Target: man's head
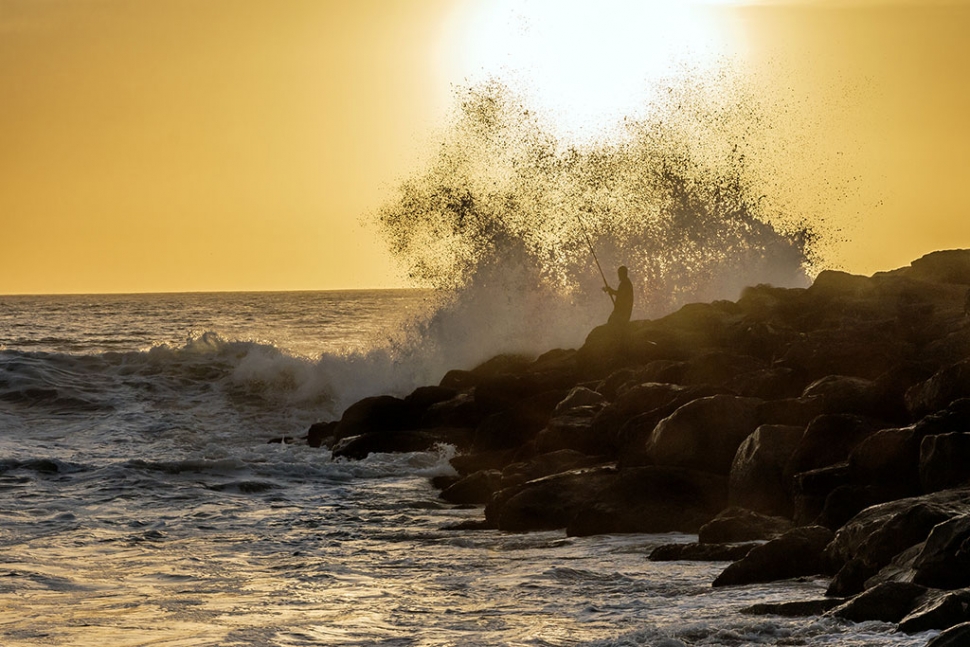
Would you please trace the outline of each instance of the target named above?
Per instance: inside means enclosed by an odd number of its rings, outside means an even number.
[[[618,269],[618,275],[621,280],[626,279],[628,274],[628,270],[626,266],[620,266]]]

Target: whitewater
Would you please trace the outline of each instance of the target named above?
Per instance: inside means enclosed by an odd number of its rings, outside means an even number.
[[[757,617],[738,612],[750,604],[821,597],[826,581],[810,580],[720,589],[709,586],[725,563],[651,562],[646,557],[657,544],[697,540],[691,535],[619,535],[576,538],[557,532],[519,534],[449,529],[459,522],[479,518],[482,510],[445,504],[430,485],[431,477],[450,474],[451,446],[429,453],[371,455],[364,461],[331,460],[330,453],[298,441],[312,422],[334,419],[355,398],[386,391],[400,392],[440,378],[445,367],[421,360],[420,348],[403,351],[395,333],[433,306],[427,291],[405,291],[0,297],[0,644],[9,647],[44,645],[148,646],[443,645],[924,645],[934,632],[906,636],[884,623],[854,624],[832,618]]]

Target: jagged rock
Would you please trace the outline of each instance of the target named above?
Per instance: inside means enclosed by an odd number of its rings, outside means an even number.
[[[730,543],[759,540],[768,540],[777,537],[791,529],[791,522],[787,519],[775,516],[769,516],[739,507],[729,507],[720,513],[713,519],[701,527],[698,534],[700,544],[719,543]]]
[[[767,582],[819,574],[825,571],[823,559],[823,552],[833,535],[829,529],[819,526],[808,526],[792,529],[781,536],[751,550],[745,558],[728,566],[713,582],[714,587]]]
[[[785,468],[804,432],[804,427],[785,425],[761,425],[741,443],[735,455],[729,475],[729,505],[747,508],[768,515],[790,516],[792,512],[790,480],[785,478]]]
[[[919,452],[919,480],[925,492],[933,492],[956,487],[965,486],[970,482],[970,433],[955,432],[944,434],[926,436],[922,441]]]
[[[604,463],[603,457],[588,455],[569,448],[535,456],[525,462],[519,462],[510,464],[502,470],[503,487],[509,487],[547,476]]]
[[[397,453],[430,451],[438,444],[447,444],[454,445],[461,449],[469,447],[471,439],[471,430],[462,428],[438,428],[429,430],[388,431],[364,434],[343,438],[336,443],[332,450],[332,459],[347,458],[360,460],[372,453]]]
[[[970,621],[970,590],[964,590],[942,593],[931,591],[924,595],[915,608],[910,611],[899,623],[898,630],[907,633],[918,633],[931,630],[943,630]]]
[[[697,543],[675,544],[667,544],[659,546],[650,553],[649,557],[650,561],[736,561],[746,556],[759,543],[751,542],[752,543],[728,544],[707,544]]]
[[[970,644],[970,622],[953,626],[932,639],[928,642],[926,647],[965,647]]]
[[[830,615],[854,622],[874,621],[891,622],[898,622],[913,610],[919,598],[927,592],[926,587],[910,583],[898,582],[886,582],[866,591],[830,611]]]
[[[860,442],[876,430],[868,420],[854,415],[839,414],[818,416],[808,426],[793,454],[787,469],[787,473],[796,474],[830,466],[847,461],[850,454]]]
[[[945,589],[956,589],[970,586],[970,509],[966,514],[946,520],[933,527],[926,539],[924,546],[913,562],[914,573],[913,581],[931,587]]]
[[[463,478],[442,491],[439,496],[446,501],[457,504],[485,504],[500,487],[502,479],[502,471],[492,469],[478,471]]]
[[[724,480],[713,475],[672,468],[650,467],[623,469],[604,467],[575,470],[531,481],[521,486],[498,492],[486,507],[486,518],[503,530],[519,531],[561,528],[565,527],[574,534],[595,534],[603,532],[694,532],[724,505]]]
[[[835,538],[826,550],[826,556],[833,568],[838,569],[851,559],[860,559],[877,570],[888,564],[899,553],[925,540],[936,524],[967,513],[970,509],[970,489],[951,490],[888,502],[865,509],[850,520],[837,532]]]
[[[946,408],[957,400],[970,396],[970,359],[966,359],[960,362],[946,367],[940,370],[927,380],[915,386],[908,390],[905,397],[907,407],[913,416],[918,418]]]
[[[762,400],[725,395],[716,395],[687,403],[659,422],[647,441],[646,454],[657,464],[697,469],[719,474],[728,474],[733,460],[739,446],[758,426],[757,412]]]
[[[330,422],[319,422],[312,425],[308,428],[307,442],[310,447],[331,447],[336,441],[336,436],[335,431],[339,421],[332,421]]]
[[[606,400],[603,395],[591,389],[581,386],[577,386],[570,390],[566,397],[555,406],[554,415],[561,415],[576,407],[582,407],[606,404]]]
[[[577,406],[550,419],[546,427],[538,433],[535,440],[537,453],[547,453],[565,449],[571,449],[590,455],[605,453],[612,453],[613,448],[598,434],[593,429],[593,418],[599,412],[599,407],[589,406]]]
[[[761,603],[740,609],[740,613],[750,615],[775,615],[785,617],[797,617],[818,616],[842,604],[842,599],[820,599],[779,603]]]

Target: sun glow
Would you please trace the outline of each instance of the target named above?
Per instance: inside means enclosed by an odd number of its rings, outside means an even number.
[[[651,84],[684,68],[702,69],[720,59],[728,49],[728,33],[709,6],[676,0],[605,0],[597,3],[548,0],[504,1],[474,4],[459,15],[458,41],[447,48],[459,54],[446,57],[445,70],[453,83],[474,83],[490,77],[502,78],[524,89],[538,109],[551,114],[561,134],[582,138],[599,135],[626,115],[634,114],[649,96]]]

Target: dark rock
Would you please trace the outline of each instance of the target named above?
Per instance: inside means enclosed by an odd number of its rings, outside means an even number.
[[[743,558],[755,547],[760,544],[752,542],[739,544],[707,544],[697,543],[675,544],[667,544],[659,546],[650,553],[649,557],[650,561],[735,561]]]
[[[913,581],[931,587],[945,589],[956,589],[970,586],[970,508],[966,514],[946,520],[933,527],[926,539],[924,546],[913,562],[914,574]]]
[[[446,501],[457,504],[485,504],[500,487],[503,472],[494,469],[478,471],[463,478],[440,493],[440,497]]]
[[[456,475],[436,475],[430,479],[432,487],[438,490],[444,490],[461,480],[463,477]]]
[[[854,415],[842,414],[838,415],[822,415],[813,420],[808,426],[792,456],[786,473],[796,474],[830,466],[847,461],[850,454],[865,438],[876,430],[868,420]]]
[[[824,505],[815,522],[833,530],[838,529],[861,511],[871,506],[913,495],[912,491],[901,489],[895,486],[878,486],[849,484],[836,487],[827,495]]]
[[[538,433],[535,440],[537,453],[547,453],[565,449],[575,450],[590,455],[612,453],[612,447],[598,434],[594,431],[592,425],[594,416],[598,413],[599,407],[584,406],[570,408],[566,413],[557,415],[550,419],[546,427]]]
[[[452,389],[460,391],[470,389],[475,386],[481,381],[481,377],[467,370],[454,369],[448,371],[443,377],[439,383],[440,387]]]
[[[901,494],[895,498],[906,496],[914,496],[920,493],[919,474],[919,458],[920,436],[914,426],[908,427],[882,429],[863,439],[849,455],[849,465],[855,482],[876,485],[893,485]]]
[[[729,543],[772,539],[791,529],[791,522],[787,519],[775,516],[769,516],[739,507],[729,507],[720,513],[713,519],[700,528],[698,540],[701,544],[716,543]]]
[[[453,398],[430,405],[424,411],[421,418],[421,426],[427,428],[444,426],[453,427],[475,427],[485,418],[485,413],[479,406],[472,393],[460,393]]]
[[[926,647],[965,647],[970,644],[970,622],[956,625],[944,631],[929,641]]]
[[[308,430],[307,442],[310,447],[331,447],[336,440],[336,436],[335,432],[338,422],[334,421],[331,422],[322,422],[314,423]]]
[[[500,354],[489,359],[472,369],[471,373],[485,378],[522,373],[533,363],[534,357],[518,354]]]
[[[818,616],[842,604],[842,600],[827,598],[820,599],[779,603],[760,603],[741,609],[740,613],[748,615],[775,615],[785,617],[799,617]]]
[[[566,397],[555,406],[554,415],[559,415],[567,412],[571,409],[578,407],[583,407],[606,404],[606,399],[599,393],[586,387],[578,386],[570,390]]]
[[[449,461],[452,467],[462,476],[466,476],[478,471],[492,469],[503,469],[514,460],[515,450],[496,450],[498,451],[480,452],[456,455]]]
[[[956,249],[934,251],[912,262],[907,274],[913,278],[920,280],[939,283],[951,283],[965,285],[970,285],[970,250]]]
[[[604,467],[575,470],[539,479],[497,493],[486,507],[486,517],[501,529],[515,531],[562,528],[566,527],[575,534],[593,534],[607,532],[694,532],[724,505],[724,480],[713,475],[672,468],[646,467],[620,470]]]
[[[888,564],[897,554],[925,540],[934,526],[939,523],[964,514],[970,509],[970,489],[951,490],[883,503],[863,510],[841,528],[826,551],[827,558],[834,569],[838,569],[851,559],[857,558],[878,569]]]
[[[757,410],[761,400],[725,395],[717,395],[688,402],[656,425],[647,442],[646,453],[656,464],[697,469],[725,475],[729,473],[732,462],[739,446],[758,426]]]
[[[899,623],[898,630],[907,633],[918,633],[931,630],[943,630],[970,621],[970,589],[944,593],[930,592],[924,595],[917,606],[908,613]]]
[[[879,572],[879,566],[871,564],[859,558],[853,558],[846,562],[838,571],[826,591],[826,596],[843,598],[861,593],[865,588],[865,582]]]
[[[933,492],[967,485],[970,480],[970,433],[957,433],[930,435],[923,438],[919,452],[919,480],[925,492]]]
[[[345,410],[334,432],[335,437],[338,441],[349,437],[386,431],[398,431],[417,428],[418,420],[413,418],[411,408],[402,399],[385,395],[365,398],[353,404]]]
[[[800,397],[806,386],[805,379],[799,372],[787,367],[771,367],[738,374],[724,383],[725,387],[741,396],[759,398],[767,400],[776,400]],[[822,414],[821,410],[814,415]]]
[[[907,408],[916,419],[940,410],[945,409],[956,400],[970,396],[970,358],[957,363],[940,370],[927,380],[909,389],[905,396]]]
[[[824,572],[823,552],[833,535],[829,529],[819,526],[809,526],[792,529],[781,536],[751,550],[745,558],[728,566],[712,583],[716,587],[774,581],[818,574]]]
[[[457,396],[458,392],[456,389],[438,386],[424,386],[416,388],[411,394],[404,398],[404,402],[412,409],[422,411],[433,405],[450,400]]]
[[[555,406],[562,398],[564,394],[554,391],[532,396],[517,401],[513,400],[505,403],[506,408],[485,418],[476,428],[473,445],[476,452],[514,448],[533,440],[537,433],[547,425]],[[481,392],[476,390],[476,400]]]
[[[865,416],[878,416],[884,408],[874,381],[858,377],[853,377],[841,375],[829,375],[813,382],[801,393],[802,397],[817,397],[822,399],[826,413],[835,414],[853,414]]]
[[[495,529],[484,519],[470,519],[459,522],[442,526],[441,530],[456,531],[465,531],[488,530]]]
[[[603,457],[592,456],[570,449],[564,449],[556,451],[537,455],[524,462],[513,463],[507,466],[502,472],[503,482],[516,485],[551,475],[604,463]]]
[[[729,477],[729,505],[742,507],[768,515],[792,516],[792,506],[790,480],[785,478],[785,468],[804,432],[804,427],[781,425],[761,425],[740,444],[733,461]]]
[[[461,449],[470,446],[471,430],[460,428],[436,428],[436,429],[416,431],[387,431],[347,437],[337,441],[332,450],[332,459],[347,458],[360,460],[372,453],[399,453],[431,451],[436,445],[443,444],[455,445]]]
[[[687,361],[682,379],[682,384],[693,385],[724,385],[742,375],[751,373],[767,368],[764,361],[753,357],[722,350],[718,350],[704,353]]]
[[[866,591],[830,611],[830,615],[854,622],[874,621],[891,622],[898,622],[908,614],[916,605],[919,598],[927,592],[926,587],[910,583],[898,582],[886,582]]]
[[[768,424],[794,426],[800,427],[804,430],[808,424],[824,413],[824,403],[821,398],[800,398],[792,398],[766,401],[759,407],[758,417],[762,424]]]

